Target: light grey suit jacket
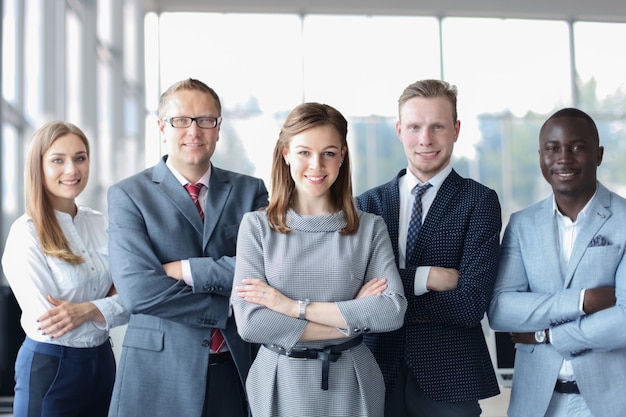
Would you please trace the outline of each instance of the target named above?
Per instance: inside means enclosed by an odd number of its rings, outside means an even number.
[[[517,344],[511,401],[509,407],[509,417],[543,417],[551,398],[563,358],[570,360],[582,395],[595,417],[626,416],[626,262],[624,255],[626,240],[626,201],[599,184],[597,194],[590,206],[574,245],[566,270],[562,270],[552,197],[512,215],[504,235],[499,273],[488,315],[491,327],[495,330],[511,332],[531,332],[550,328],[551,344]],[[617,306],[589,315],[581,315],[579,311],[579,297],[581,289],[602,286],[616,286]]]
[[[229,300],[233,279],[237,237],[240,221],[245,213],[267,205],[268,194],[263,180],[212,167],[203,223],[191,198],[166,166],[164,157],[157,165],[112,186],[108,192],[110,264],[114,282],[122,301],[131,314],[123,345],[109,416],[168,416],[201,416],[205,395],[208,367],[210,331],[214,326],[222,329],[243,383],[255,352],[252,346],[238,336],[233,317],[229,313]],[[194,283],[192,287],[166,276],[162,264],[189,258]]]

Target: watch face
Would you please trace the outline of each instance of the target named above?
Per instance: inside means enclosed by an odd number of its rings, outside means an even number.
[[[535,333],[535,339],[537,343],[544,343],[546,339],[546,336],[545,331],[541,330],[536,332]]]

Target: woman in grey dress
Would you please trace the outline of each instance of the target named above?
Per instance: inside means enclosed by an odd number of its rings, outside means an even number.
[[[262,345],[248,375],[246,386],[252,414],[257,417],[383,416],[385,388],[381,372],[373,356],[362,340],[362,333],[393,331],[402,325],[407,305],[385,223],[380,217],[356,210],[353,200],[347,137],[347,121],[335,108],[317,103],[303,103],[291,111],[282,128],[273,155],[271,199],[267,209],[245,214],[239,230],[235,279],[231,300],[240,335],[247,341]]]

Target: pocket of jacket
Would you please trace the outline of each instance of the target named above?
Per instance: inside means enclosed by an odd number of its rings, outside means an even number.
[[[156,351],[162,351],[164,344],[164,332],[159,330],[140,328],[133,328],[129,327],[126,332],[124,337],[123,344],[124,347],[128,347]]]

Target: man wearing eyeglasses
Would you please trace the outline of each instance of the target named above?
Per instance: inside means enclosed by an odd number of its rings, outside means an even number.
[[[200,81],[188,79],[174,84],[160,98],[158,127],[168,153],[157,164],[112,186],[108,194],[109,218],[109,246],[111,270],[116,287],[131,316],[124,341],[109,417],[199,416],[240,417],[249,415],[243,386],[254,354],[254,348],[239,337],[229,306],[235,261],[236,238],[243,213],[268,205],[268,192],[262,180],[218,168],[210,162],[218,141],[222,119],[220,99],[215,91]]]

